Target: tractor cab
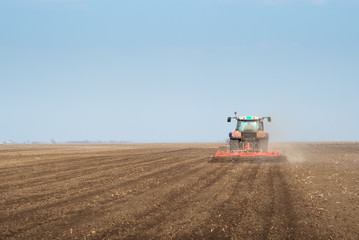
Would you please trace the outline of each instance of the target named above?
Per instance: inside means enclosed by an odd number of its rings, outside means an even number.
[[[249,116],[238,116],[234,117],[230,117],[227,118],[227,122],[231,122],[231,119],[233,118],[237,120],[237,125],[235,130],[237,131],[244,132],[251,132],[264,131],[264,127],[263,120],[266,118],[268,119],[268,122],[271,122],[271,118],[270,117],[265,117]]]

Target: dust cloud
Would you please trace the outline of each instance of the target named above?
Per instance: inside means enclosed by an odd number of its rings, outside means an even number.
[[[295,163],[305,162],[306,160],[306,159],[303,154],[299,151],[292,151],[294,152],[287,153],[287,158],[288,162]]]

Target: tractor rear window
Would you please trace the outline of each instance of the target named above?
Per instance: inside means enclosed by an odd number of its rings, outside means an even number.
[[[238,124],[237,130],[241,131],[242,132],[257,132],[258,130],[262,130],[261,128],[261,124],[257,121],[239,121]]]

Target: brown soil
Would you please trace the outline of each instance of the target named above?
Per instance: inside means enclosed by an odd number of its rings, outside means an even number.
[[[207,163],[209,155],[215,153],[220,144],[124,144],[102,145],[0,145],[0,239],[219,239],[358,239],[359,233],[359,143],[280,143],[271,145],[272,149],[278,148],[289,156],[289,163]]]

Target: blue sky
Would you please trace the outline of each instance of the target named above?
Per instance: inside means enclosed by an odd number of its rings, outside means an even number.
[[[133,0],[106,1],[65,0],[0,0],[0,98],[1,102],[0,141],[48,141],[53,138],[58,141],[89,140],[112,140],[138,142],[203,142],[224,141],[235,125],[225,122],[235,109],[242,115],[272,116],[272,123],[266,124],[273,141],[359,141],[359,127],[356,121],[359,117],[358,105],[359,73],[359,1],[293,0]]]

